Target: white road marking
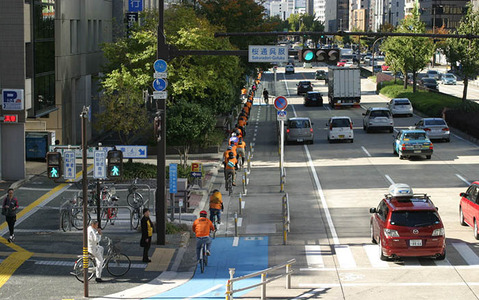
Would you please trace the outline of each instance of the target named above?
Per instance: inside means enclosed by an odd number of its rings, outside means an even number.
[[[348,245],[336,245],[338,244],[334,245],[336,256],[341,268],[355,268],[357,267],[353,256],[351,250]]]
[[[324,262],[321,253],[321,246],[319,245],[305,245],[305,252],[308,266],[312,268],[323,267],[324,267]]]
[[[343,282],[341,283],[336,283],[314,284],[300,283],[298,287],[305,289],[321,288],[344,287],[379,287],[377,286],[386,287],[384,286],[390,287],[427,286],[471,286],[469,285],[478,286],[479,282],[418,282],[406,282],[402,283],[398,282],[381,282],[359,283],[347,283]]]
[[[389,175],[386,174],[385,176],[388,181],[392,184],[394,184],[394,182]]]
[[[296,111],[294,107],[294,105],[291,105],[293,111],[294,117],[297,117],[297,115]]]
[[[364,146],[361,146],[362,150],[366,153],[367,156],[371,157],[371,155]]]
[[[379,252],[378,245],[363,245],[363,249],[364,249],[368,257],[370,262],[373,267],[383,268],[387,268],[390,266],[389,265],[386,261],[382,261],[379,257]]]
[[[451,134],[455,137],[463,141],[468,144],[477,148],[479,148],[478,145],[475,144],[455,134]]]
[[[453,246],[459,253],[464,259],[468,265],[479,265],[479,258],[473,251],[466,243],[452,243]]]
[[[338,245],[340,244],[338,236],[333,223],[331,215],[329,211],[323,191],[317,174],[308,148],[305,144],[304,147],[308,160],[309,165],[316,185],[317,191],[319,195],[321,202],[329,227],[333,241],[333,244]]]
[[[283,82],[285,83],[286,91],[289,97],[290,95],[290,94],[287,84],[286,78],[284,72],[283,74],[283,78],[284,78]]]
[[[235,247],[237,247],[239,244],[239,237],[234,237],[232,246]]]
[[[183,300],[187,300],[199,297],[217,289],[224,286],[224,284],[219,284],[217,285],[212,287],[208,289],[194,295],[186,298],[183,298]]]
[[[465,178],[458,174],[455,174],[458,178],[467,184],[468,186],[472,184],[471,183],[465,179]]]

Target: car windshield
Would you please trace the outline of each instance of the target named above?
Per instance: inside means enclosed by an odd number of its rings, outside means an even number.
[[[320,98],[320,94],[318,93],[308,93],[308,95],[307,95],[309,99],[318,99]]]
[[[306,86],[312,84],[308,81],[303,81],[298,83],[300,84],[298,85],[302,85]]]
[[[391,213],[390,225],[413,227],[422,227],[434,225],[441,223],[437,212],[433,211],[396,211]]]
[[[407,133],[404,135],[404,139],[417,140],[424,140],[426,137],[425,133],[419,132],[409,132],[411,133]]]
[[[348,127],[350,126],[350,122],[349,119],[333,119],[331,122],[331,124],[333,128],[338,127]]]
[[[427,74],[438,74],[438,72],[433,70],[431,70],[427,72],[429,73]]]
[[[434,79],[426,78],[422,80],[424,81],[422,82],[426,83],[435,84],[436,82]]]
[[[451,79],[455,79],[455,76],[451,74],[447,74],[443,75],[445,77],[443,78]]]
[[[376,111],[371,111],[370,116],[373,117],[388,117],[390,116],[390,112],[386,110],[374,110]]]
[[[290,120],[289,123],[288,127],[291,128],[309,128],[310,126],[310,124],[309,120]]]
[[[445,121],[441,119],[435,119],[433,120],[425,120],[424,124],[427,125],[431,126],[432,125],[446,125]]]
[[[394,104],[397,105],[410,105],[410,104],[409,100],[395,100]]]

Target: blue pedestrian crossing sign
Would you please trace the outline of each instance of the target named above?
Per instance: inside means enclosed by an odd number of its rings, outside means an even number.
[[[177,193],[177,165],[176,163],[173,163],[169,164],[169,191],[172,195],[173,194]]]
[[[75,159],[76,159],[75,155],[75,151],[71,150],[67,150],[63,152],[64,162],[64,179],[75,179],[76,175],[76,163]]]
[[[160,73],[168,71],[167,70],[167,65],[166,61],[162,60],[163,59],[159,59],[155,61],[154,65],[154,69],[155,71]]]
[[[153,88],[157,91],[164,91],[166,89],[167,85],[168,84],[166,79],[158,78],[153,81]]]

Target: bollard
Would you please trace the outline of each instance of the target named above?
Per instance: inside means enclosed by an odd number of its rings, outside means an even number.
[[[266,275],[267,275],[266,273],[262,273],[261,276],[261,283],[264,283],[261,286],[261,298],[262,300],[266,299]]]
[[[251,171],[251,158],[249,154],[248,155],[247,161],[247,165],[248,173],[252,172]]]
[[[247,186],[249,183],[249,178],[248,178],[246,170],[244,171],[245,183]]]
[[[233,283],[230,281],[233,279],[235,271],[235,268],[229,268],[229,272],[230,278],[227,282],[226,287],[226,300],[233,300]]]
[[[247,194],[246,185],[245,177],[243,174],[242,179],[242,192],[245,196]]]
[[[239,196],[239,215],[242,215],[242,193],[240,193]]]
[[[291,264],[287,264],[286,267],[286,289],[291,289],[291,272],[292,274]]]
[[[235,233],[235,237],[239,236],[238,235],[238,216],[236,212],[235,213],[234,219]]]

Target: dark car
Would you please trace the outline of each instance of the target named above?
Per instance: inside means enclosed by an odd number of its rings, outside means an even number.
[[[297,85],[297,95],[300,95],[313,90],[313,86],[311,82],[309,81],[300,81]]]
[[[311,92],[306,92],[306,94],[304,96],[304,104],[305,106],[316,105],[323,106],[323,99],[320,93],[315,91],[309,91]]]
[[[315,73],[315,79],[318,80],[325,80],[327,83],[327,79],[328,73],[326,71],[322,70],[317,70]]]
[[[438,90],[438,84],[436,80],[432,78],[424,78],[419,81],[420,85],[428,89],[434,90]]]

